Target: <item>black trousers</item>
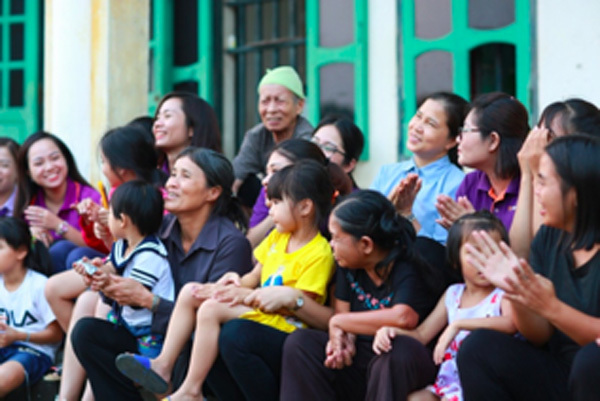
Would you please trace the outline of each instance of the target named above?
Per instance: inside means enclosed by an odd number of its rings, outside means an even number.
[[[207,384],[210,391],[221,401],[279,401],[279,394],[283,345],[288,334],[268,326],[245,319],[235,319],[222,326],[219,338],[219,357],[213,366],[207,378]]]
[[[405,336],[399,336],[393,340],[393,346],[391,351],[378,356],[372,361],[369,371],[366,401],[389,401],[406,400],[410,393],[424,388],[429,385],[434,383],[438,368],[434,364],[431,351],[415,339]]]
[[[323,365],[325,358],[325,347],[328,340],[328,333],[314,330],[298,330],[288,336],[285,344],[282,368],[281,401],[316,399],[314,400],[404,400],[409,393],[434,382],[436,370],[429,350],[412,338],[402,337],[395,339],[392,352],[381,356],[376,356],[371,349],[372,341],[368,339],[358,339],[356,343],[356,353],[352,365],[340,370],[332,370]]]
[[[125,328],[104,320],[88,317],[79,320],[73,329],[71,337],[73,349],[86,372],[96,400],[125,401],[143,400],[139,392],[131,380],[122,375],[115,366],[115,357],[121,353],[126,352],[137,353],[137,342],[134,336]]]
[[[526,342],[498,332],[487,330],[477,330],[467,337],[460,348],[457,361],[465,400],[492,400],[496,401],[509,400],[551,400],[562,401],[566,400],[581,401],[596,400],[600,399],[600,348],[594,343],[582,347],[577,353],[571,366],[561,361],[554,355],[545,349],[537,348]]]

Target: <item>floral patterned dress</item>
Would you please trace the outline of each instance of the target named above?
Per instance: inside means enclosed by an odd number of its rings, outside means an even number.
[[[486,317],[501,316],[501,308],[500,308],[503,291],[496,288],[486,298],[476,305],[468,308],[461,308],[460,305],[463,293],[465,288],[465,284],[453,284],[447,290],[445,296],[445,302],[449,323],[462,319],[481,318]],[[461,344],[471,331],[461,330],[455,337],[450,344],[444,355],[444,360],[441,365],[434,385],[429,387],[429,390],[441,397],[445,397],[450,401],[463,401],[462,390],[460,383],[456,361],[456,357]]]

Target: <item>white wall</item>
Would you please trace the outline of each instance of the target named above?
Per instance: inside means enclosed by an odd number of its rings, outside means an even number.
[[[600,23],[600,1],[580,0],[537,0],[537,68],[538,76],[537,87],[539,113],[546,106],[555,101],[564,100],[570,97],[580,97],[600,106]]]
[[[396,162],[398,157],[399,125],[398,72],[400,68],[398,64],[397,21],[397,0],[379,0],[369,2],[368,18],[369,30],[369,94],[368,98],[369,116],[369,143],[370,149],[368,162],[360,162],[354,173],[355,178],[359,186],[363,188],[368,188],[381,165]]]
[[[74,155],[79,168],[84,177],[89,177],[90,167],[91,81],[91,1],[46,0],[45,4],[44,99],[44,129],[59,136],[69,147]]]

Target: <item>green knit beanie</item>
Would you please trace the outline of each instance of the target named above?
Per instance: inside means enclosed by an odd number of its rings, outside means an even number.
[[[292,92],[301,99],[305,99],[302,82],[297,72],[290,66],[281,66],[273,69],[267,69],[267,71],[259,83],[258,92],[263,85],[272,84],[277,84],[283,86]]]

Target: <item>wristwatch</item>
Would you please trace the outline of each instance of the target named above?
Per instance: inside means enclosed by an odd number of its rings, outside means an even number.
[[[56,230],[55,231],[57,235],[61,237],[65,235],[67,232],[69,227],[67,222],[63,220],[58,225]]]
[[[294,307],[292,309],[294,312],[300,309],[304,304],[304,299],[302,295],[299,295],[296,299]]]

